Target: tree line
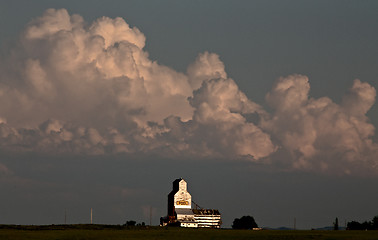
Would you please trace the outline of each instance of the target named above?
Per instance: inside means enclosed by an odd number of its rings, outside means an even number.
[[[357,221],[352,221],[347,223],[347,230],[378,230],[378,215],[377,215],[370,221],[365,221],[361,223]]]
[[[347,223],[347,230],[378,230],[378,215],[377,215],[370,221],[365,221],[361,223],[356,221],[352,221]],[[258,228],[258,226],[253,217],[249,216],[242,216],[244,217],[234,219],[232,226],[233,229],[249,229]],[[335,230],[339,230],[339,227],[338,218],[336,218],[334,223],[333,224],[333,229]]]

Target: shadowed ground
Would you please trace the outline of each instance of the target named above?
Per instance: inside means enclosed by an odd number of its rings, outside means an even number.
[[[126,239],[130,240],[137,239],[162,239],[166,240],[173,239],[181,239],[179,240],[194,239],[198,240],[205,239],[262,239],[281,240],[298,239],[304,240],[308,239],[331,240],[345,239],[352,240],[374,240],[378,239],[378,231],[307,231],[303,230],[291,231],[267,230],[258,231],[244,230],[218,229],[188,229],[176,228],[142,227],[128,228],[123,226],[111,225],[63,225],[41,226],[28,226],[0,225],[0,239],[5,240],[28,240],[39,239],[37,240],[52,239],[60,240],[67,239],[73,240],[96,239]]]

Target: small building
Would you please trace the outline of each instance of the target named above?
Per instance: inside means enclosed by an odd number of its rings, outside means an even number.
[[[183,227],[193,227],[220,228],[221,224],[221,215],[218,210],[212,209],[192,209],[191,204],[192,204],[192,200],[191,196],[187,190],[187,182],[182,178],[176,179],[173,183],[173,187],[172,191],[168,195],[168,215],[161,219],[161,226],[171,225],[175,225]]]

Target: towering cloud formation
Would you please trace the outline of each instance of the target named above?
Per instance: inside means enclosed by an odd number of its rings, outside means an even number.
[[[377,161],[375,157],[378,153],[378,146],[370,140],[374,133],[374,127],[365,115],[375,101],[376,91],[370,85],[359,80],[355,80],[353,85],[348,94],[344,97],[342,105],[337,105],[330,99],[326,97],[315,99],[309,98],[308,93],[310,88],[307,77],[299,75],[294,75],[279,79],[275,84],[271,92],[266,95],[266,101],[276,110],[270,120],[262,122],[262,127],[277,138],[284,149],[290,153],[292,163],[295,168],[330,170],[340,171],[345,173],[370,166],[376,168]]]
[[[352,165],[359,168],[376,167],[376,161],[372,156],[376,155],[378,147],[371,139],[374,133],[374,127],[365,115],[375,101],[375,89],[368,84],[356,80],[340,106],[334,103],[329,98],[311,99],[308,94],[311,86],[305,76],[295,75],[279,79],[265,99],[275,111],[270,115],[261,106],[249,100],[232,79],[228,78],[218,55],[206,52],[199,55],[184,74],[150,60],[144,50],[145,36],[136,27],[132,28],[121,18],[111,19],[103,16],[88,26],[79,15],[69,15],[66,10],[48,9],[43,16],[29,23],[21,37],[18,48],[0,65],[0,147],[4,150],[12,150],[96,154],[120,152],[135,153],[153,153],[175,157],[185,156],[202,157],[224,157],[233,159],[245,156],[252,160],[273,163],[281,158],[281,153],[285,153],[282,161],[295,168],[350,171]]]

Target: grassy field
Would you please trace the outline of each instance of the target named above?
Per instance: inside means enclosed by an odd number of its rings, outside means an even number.
[[[378,240],[378,231],[305,231],[301,230],[293,231],[265,230],[260,231],[242,230],[220,229],[197,229],[165,228],[156,227],[146,228],[126,228],[119,226],[96,225],[92,226],[85,225],[57,226],[0,226],[0,240],[43,240],[47,239],[62,240],[82,240],[87,239],[100,240],[143,239],[166,240],[181,239],[179,240],[194,239],[198,240],[205,239],[228,240],[243,239],[296,240],[318,239],[323,240]]]

